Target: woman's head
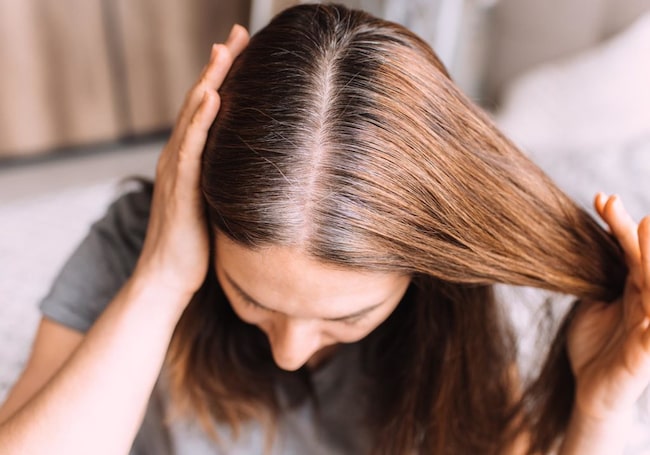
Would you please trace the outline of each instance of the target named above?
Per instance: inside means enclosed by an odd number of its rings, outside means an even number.
[[[611,298],[621,290],[626,272],[619,250],[609,236],[496,130],[487,117],[456,88],[430,48],[405,28],[338,5],[301,5],[285,11],[251,39],[249,46],[236,60],[221,89],[222,106],[209,135],[204,154],[202,186],[216,247],[213,269],[180,321],[168,356],[176,398],[197,412],[209,427],[212,417],[234,425],[245,419],[259,417],[261,409],[280,412],[274,391],[286,374],[276,367],[293,370],[331,343],[362,340],[363,369],[373,381],[367,390],[374,398],[370,415],[379,453],[497,453],[507,441],[518,408],[510,390],[515,351],[507,327],[493,297],[491,285],[496,282],[543,287],[584,297]],[[567,420],[572,401],[557,399],[560,392],[570,389],[572,378],[564,352],[564,334],[560,332],[548,366],[530,397],[535,449],[545,453]],[[342,330],[332,320],[380,304],[366,329]],[[256,300],[268,309],[253,309],[243,300]]]
[[[248,47],[236,61],[221,90],[222,106],[205,148],[202,185],[213,227],[242,245],[253,248],[272,245],[288,247],[322,261],[346,267],[427,275],[451,282],[485,284],[501,281],[545,287],[600,298],[613,276],[607,276],[607,264],[592,260],[586,270],[575,271],[575,264],[583,259],[586,245],[595,235],[607,242],[605,234],[583,213],[497,131],[488,119],[459,92],[430,48],[403,27],[337,6],[305,5],[288,9],[252,38]],[[555,247],[539,242],[537,236],[545,236]]]

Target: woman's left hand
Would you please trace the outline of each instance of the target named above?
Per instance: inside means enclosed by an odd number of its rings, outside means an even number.
[[[574,411],[593,420],[605,422],[630,414],[636,401],[650,382],[650,216],[645,217],[638,226],[625,209],[619,197],[597,194],[594,206],[601,218],[605,221],[623,249],[629,270],[624,293],[617,301],[611,303],[587,301],[581,303],[568,335],[568,352],[576,383]]]

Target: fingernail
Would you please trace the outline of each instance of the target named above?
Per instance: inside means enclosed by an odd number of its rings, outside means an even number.
[[[234,23],[232,27],[230,32],[229,33],[229,37],[228,35],[227,41],[229,41],[234,38],[235,31],[236,29],[238,24]]]
[[[210,56],[210,62],[214,61],[215,58],[217,54],[217,46],[216,44],[212,44]]]

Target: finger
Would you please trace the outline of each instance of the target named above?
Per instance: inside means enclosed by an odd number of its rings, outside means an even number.
[[[647,317],[641,322],[640,327],[640,329],[643,330],[642,338],[642,342],[646,352],[650,353],[650,321]]]
[[[208,90],[218,90],[232,64],[233,59],[228,48],[223,44],[213,44],[210,62],[195,85],[188,93],[178,121],[178,127],[181,132],[186,128],[188,123],[195,113],[202,99],[204,93]]]
[[[650,298],[650,216],[646,216],[640,221],[638,228],[638,234],[640,253],[641,270],[643,281],[643,290],[644,294],[642,298],[646,299]]]
[[[641,261],[640,279],[641,285],[641,294],[640,296],[643,308],[646,316],[650,316],[650,216],[646,216],[640,221],[638,229],[638,233]]]
[[[595,197],[594,202],[594,207],[599,216],[602,218],[606,201],[607,201],[607,196],[602,192],[598,192]]]
[[[225,43],[223,44],[213,44],[211,50],[210,59],[202,71],[195,85],[199,85],[202,81],[208,80],[213,82],[213,88],[218,89],[223,81],[227,72],[235,58],[240,55],[243,50],[249,42],[249,35],[245,28],[235,23]],[[225,72],[223,70],[224,62],[227,67]],[[230,56],[230,62],[227,60]]]
[[[218,111],[220,102],[218,94],[212,90],[206,91],[198,109],[192,117],[179,148],[178,157],[178,163],[179,195],[182,199],[187,196],[196,194],[199,187],[201,161],[201,157],[209,129]]]
[[[218,89],[222,83],[235,58],[242,52],[249,42],[249,35],[245,28],[235,23],[225,43],[223,44],[213,44],[211,51],[211,57],[209,62],[198,81],[199,86],[202,82],[206,82],[210,84],[209,88]]]
[[[203,89],[211,88],[217,90],[223,82],[235,58],[241,53],[248,43],[249,37],[245,28],[236,23],[231,30],[229,36],[224,44],[213,44],[211,50],[211,55],[210,60],[201,74],[196,84],[196,87],[204,86]]]
[[[604,192],[599,192],[595,195],[594,202],[594,208],[599,217],[604,220],[604,208],[607,200],[607,196]],[[611,229],[607,226],[605,228],[606,231],[611,233]]]
[[[235,58],[241,53],[248,43],[249,39],[248,34],[245,28],[235,24],[225,44],[213,44],[211,51],[210,61],[202,73],[199,79],[187,96],[185,102],[178,120],[178,128],[182,131],[186,128],[187,124],[194,114],[202,98],[203,94],[206,90],[218,90],[223,82]]]
[[[232,29],[229,36],[226,41],[226,45],[230,50],[232,54],[235,58],[243,51],[248,44],[250,39],[248,32],[244,27],[238,24],[235,24]]]
[[[613,235],[617,238],[629,262],[630,268],[635,267],[639,264],[640,256],[637,225],[624,207],[622,202],[617,195],[609,197],[603,209],[603,219],[609,226]]]

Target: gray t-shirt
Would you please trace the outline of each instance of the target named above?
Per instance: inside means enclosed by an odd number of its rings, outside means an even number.
[[[151,199],[147,192],[139,191],[123,195],[110,206],[105,216],[93,224],[88,234],[64,266],[40,306],[43,316],[82,333],[88,330],[132,273],[144,241]],[[342,346],[330,360],[310,376],[315,398],[307,398],[297,406],[286,406],[281,414],[271,454],[359,454],[368,452],[370,440],[363,418],[368,398],[361,384],[359,365],[360,347],[355,344]],[[221,443],[215,444],[194,421],[168,418],[170,405],[167,391],[162,374],[148,404],[146,415],[131,452],[132,455],[145,455],[262,454],[265,450],[265,434],[259,422],[251,421],[243,426],[238,438],[233,437],[227,424],[216,424]],[[278,388],[279,402],[283,402],[283,391]]]

